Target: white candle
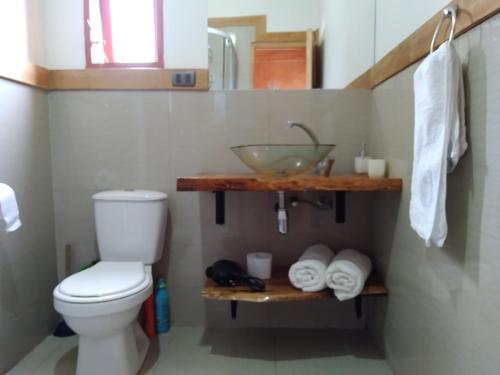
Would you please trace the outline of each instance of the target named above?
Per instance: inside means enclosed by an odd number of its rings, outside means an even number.
[[[386,171],[386,164],[385,160],[381,159],[371,159],[373,160],[368,160],[368,176],[371,178],[378,178],[385,177]]]

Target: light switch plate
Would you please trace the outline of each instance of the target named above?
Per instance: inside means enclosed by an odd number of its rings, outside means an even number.
[[[195,71],[176,71],[172,73],[172,86],[177,87],[194,87],[196,83],[196,75]]]

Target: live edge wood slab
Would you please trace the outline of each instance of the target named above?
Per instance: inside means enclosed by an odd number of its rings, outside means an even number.
[[[403,183],[401,178],[370,178],[365,175],[343,175],[327,177],[315,176],[299,176],[287,178],[277,178],[255,175],[196,175],[198,176],[180,177],[177,180],[177,191],[355,191],[359,192],[378,191],[401,191]]]
[[[268,302],[286,302],[299,301],[324,300],[333,298],[330,290],[318,292],[303,292],[293,287],[288,280],[288,269],[284,267],[278,267],[273,269],[273,275],[271,279],[266,281],[266,290],[263,292],[252,292],[246,287],[225,287],[219,286],[211,280],[207,280],[205,285],[201,292],[202,297],[208,299],[226,301],[237,301],[263,303]],[[374,296],[387,294],[385,287],[374,278],[369,278],[366,283],[361,295],[365,296],[367,295]]]

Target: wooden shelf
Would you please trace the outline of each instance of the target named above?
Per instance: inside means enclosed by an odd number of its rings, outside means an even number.
[[[272,279],[266,281],[266,291],[262,292],[252,292],[246,287],[225,287],[219,286],[211,280],[207,280],[205,285],[201,292],[202,297],[208,299],[226,301],[238,301],[262,303],[271,302],[280,302],[303,301],[333,299],[332,295],[329,289],[321,292],[303,292],[293,287],[288,280],[288,268],[277,268],[273,270],[273,275]],[[388,294],[385,287],[374,278],[369,278],[361,295],[369,295],[371,296]]]
[[[350,191],[357,192],[380,191],[402,191],[402,179],[396,178],[370,178],[365,175],[348,175],[327,177],[315,176],[299,176],[287,178],[276,178],[254,175],[196,175],[198,176],[180,177],[177,180],[177,191],[332,191],[345,192]]]

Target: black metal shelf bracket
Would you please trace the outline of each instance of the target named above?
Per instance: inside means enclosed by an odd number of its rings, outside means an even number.
[[[346,219],[346,192],[344,191],[336,191],[335,194],[336,203],[335,205],[336,223],[345,223]]]
[[[231,318],[232,320],[236,320],[237,316],[238,305],[238,301],[234,300],[231,300],[230,303],[231,314]]]
[[[217,225],[224,225],[225,223],[225,191],[216,191],[214,192],[215,196],[215,221]]]
[[[363,310],[362,300],[362,296],[356,296],[354,300],[356,317],[357,319],[361,319]]]

